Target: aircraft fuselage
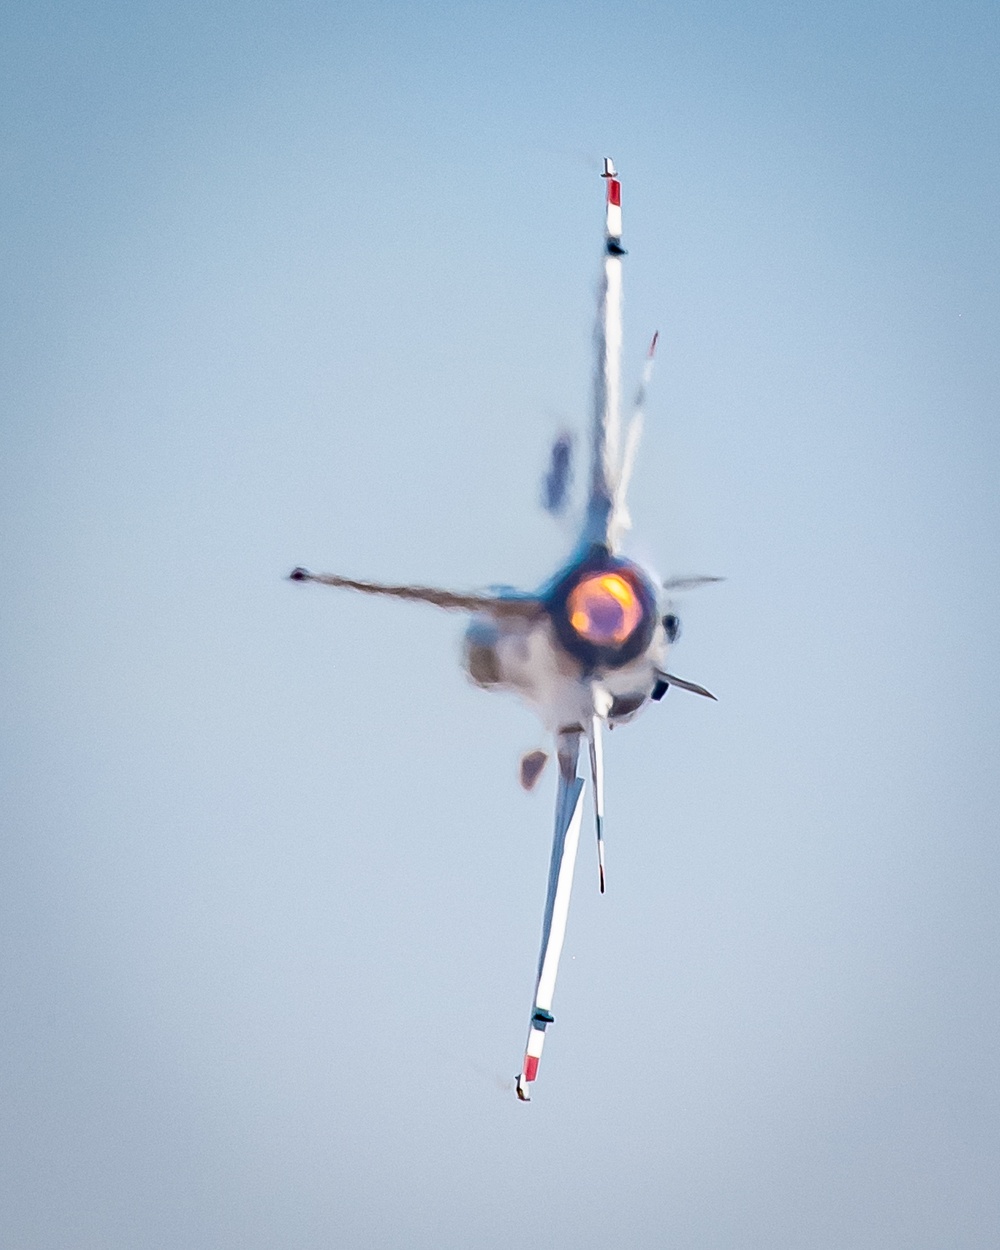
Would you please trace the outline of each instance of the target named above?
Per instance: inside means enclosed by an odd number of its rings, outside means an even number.
[[[473,616],[465,634],[464,663],[471,680],[485,689],[507,689],[521,696],[553,732],[585,727],[596,712],[611,725],[631,719],[651,696],[666,659],[668,638],[658,612],[657,593],[651,577],[638,565],[596,544],[557,573],[539,595],[537,616],[505,619],[483,613]]]

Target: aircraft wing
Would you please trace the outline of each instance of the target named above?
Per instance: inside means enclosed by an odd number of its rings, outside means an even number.
[[[595,330],[594,410],[593,414],[591,483],[584,530],[584,541],[610,546],[614,545],[614,535],[617,488],[620,476],[620,407],[622,328],[622,256],[626,253],[621,241],[622,231],[621,184],[612,161],[605,159],[606,202],[605,249],[599,292],[598,315]]]
[[[522,1101],[530,1101],[529,1084],[535,1080],[547,1026],[555,1021],[551,1011],[559,962],[563,946],[582,819],[584,780],[576,775],[581,733],[577,731],[559,734],[559,778],[554,833],[535,993],[523,1066],[516,1082],[516,1093]]]
[[[534,597],[515,595],[505,596],[476,593],[464,593],[424,586],[390,584],[354,579],[332,574],[313,573],[299,566],[289,575],[290,580],[315,583],[353,590],[361,593],[427,603],[448,610],[472,613],[483,612],[499,618],[519,617],[526,619],[536,619],[544,610],[542,603]]]

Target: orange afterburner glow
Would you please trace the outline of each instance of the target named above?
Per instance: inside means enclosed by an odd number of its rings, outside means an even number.
[[[601,573],[582,579],[567,597],[567,612],[571,626],[580,637],[597,646],[611,646],[623,644],[634,632],[643,619],[643,609],[631,584],[617,573]]]

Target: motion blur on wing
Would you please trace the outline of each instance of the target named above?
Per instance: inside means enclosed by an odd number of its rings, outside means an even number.
[[[424,602],[470,615],[464,641],[464,663],[471,680],[484,689],[512,691],[534,709],[553,738],[558,772],[554,835],[538,965],[526,1049],[515,1091],[524,1102],[536,1077],[546,1031],[554,1019],[552,1008],[583,814],[584,778],[579,775],[579,757],[586,742],[598,847],[599,886],[605,892],[603,730],[631,721],[646,704],[659,701],[671,686],[714,699],[704,687],[673,675],[667,668],[668,651],[679,635],[680,623],[665,596],[720,579],[709,577],[681,577],[659,584],[649,571],[621,553],[622,540],[631,523],[625,498],[642,428],[646,391],[651,377],[657,338],[653,337],[624,440],[621,435],[622,267],[623,262],[621,184],[612,160],[604,160],[605,231],[595,339],[594,402],[588,494],[581,530],[572,557],[538,590],[531,592],[464,593],[416,585],[394,585],[294,569],[290,578],[379,595]],[[571,483],[572,435],[563,432],[555,442],[543,489],[543,503],[554,515],[564,511]],[[549,756],[539,748],[521,759],[520,780],[526,790],[535,786]]]

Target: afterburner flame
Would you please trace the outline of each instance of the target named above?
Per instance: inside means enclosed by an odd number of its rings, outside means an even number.
[[[567,610],[571,626],[580,637],[597,646],[613,646],[625,643],[642,621],[643,610],[635,591],[628,580],[616,573],[602,573],[585,578],[572,590],[567,600]]]

